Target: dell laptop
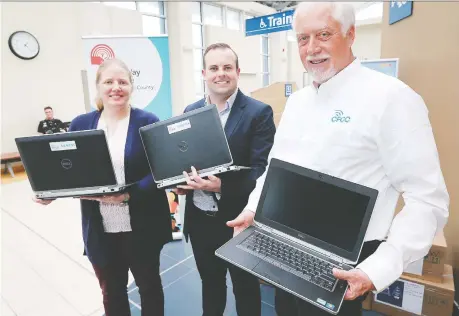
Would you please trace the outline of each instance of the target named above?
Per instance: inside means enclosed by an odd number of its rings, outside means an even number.
[[[336,279],[331,271],[334,267],[348,271],[358,261],[366,232],[378,194],[377,190],[279,160],[273,158],[270,163],[253,224],[215,251],[217,256],[290,293],[333,314],[338,314],[348,286],[346,281]]]
[[[44,199],[98,195],[107,195],[122,192],[131,185],[118,185],[104,130],[89,130],[25,137],[20,137],[15,139],[22,161],[32,188],[37,198]]]
[[[142,127],[139,130],[154,180],[158,188],[170,188],[187,182],[183,172],[191,173],[191,166],[195,167],[200,177],[204,177],[230,171],[235,171],[251,168],[233,165],[232,157],[216,105],[209,105],[172,118]]]

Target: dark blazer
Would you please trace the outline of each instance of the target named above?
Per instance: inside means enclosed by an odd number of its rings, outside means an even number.
[[[267,165],[267,158],[272,147],[276,128],[273,119],[273,112],[270,106],[245,95],[239,89],[229,116],[225,126],[225,131],[233,159],[233,164],[252,167],[252,169],[248,171],[227,172],[217,176],[221,179],[221,198],[217,201],[218,209],[218,217],[225,222],[234,218],[241,212],[248,202],[248,198],[255,186],[257,178],[263,174]],[[187,226],[193,219],[191,212],[185,212],[184,233],[186,238],[188,238],[188,231]],[[186,112],[205,106],[205,100],[202,99],[186,107],[185,112]],[[189,209],[189,205],[193,203],[193,194],[192,192],[187,195],[186,202],[186,209]]]
[[[159,121],[157,115],[135,108],[131,108],[130,118],[125,148],[125,183],[136,183],[129,189],[130,197],[129,206],[133,238],[138,248],[134,249],[141,256],[154,255],[149,251],[153,245],[164,244],[172,239],[172,234],[169,204],[164,190],[157,189],[152,176],[141,140],[139,132],[140,127]],[[108,255],[99,204],[95,201],[81,200],[82,226],[85,253],[91,262],[102,267],[107,263]],[[69,131],[75,131],[96,129],[101,114],[98,110],[76,117],[71,123]]]

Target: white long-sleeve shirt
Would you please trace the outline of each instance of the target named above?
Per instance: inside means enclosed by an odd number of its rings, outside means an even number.
[[[404,83],[397,79],[366,68],[357,59],[347,67],[317,89],[313,86],[306,87],[296,92],[289,97],[279,125],[269,159],[276,158],[377,189],[379,194],[364,241],[387,239],[374,254],[357,266],[368,275],[379,293],[398,278],[408,264],[426,255],[430,248],[436,231],[443,229],[448,217],[449,198],[441,170],[436,146],[428,116],[428,112],[423,99]],[[259,178],[246,208],[255,213],[267,172]],[[402,211],[393,218],[399,193],[403,194],[405,205]]]
[[[125,147],[129,125],[130,115],[130,110],[127,117],[118,122],[117,128],[113,134],[108,132],[106,123],[102,117],[99,120],[97,128],[105,130],[107,136],[108,146],[112,159],[117,183],[121,185],[125,184],[125,166],[124,161],[125,155]],[[102,222],[105,232],[110,233],[127,232],[132,231],[130,220],[130,216],[129,205],[121,204],[101,203],[100,204],[100,211],[102,218]]]

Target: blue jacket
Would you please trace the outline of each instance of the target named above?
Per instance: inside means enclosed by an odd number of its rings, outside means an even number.
[[[266,168],[268,155],[272,147],[276,128],[273,119],[273,112],[270,106],[245,95],[239,90],[225,126],[225,132],[233,159],[233,165],[248,166],[252,168],[250,171],[241,171],[224,173],[218,176],[221,180],[222,185],[221,190],[221,198],[217,201],[218,209],[218,216],[223,222],[233,219],[241,212],[248,202],[248,198],[255,186],[257,178],[263,174]],[[205,106],[205,100],[202,99],[186,107],[185,112],[187,112]],[[188,230],[189,222],[193,220],[192,214],[185,213],[185,220],[184,231],[185,237],[188,237]],[[189,204],[193,202],[192,193],[188,193],[186,201],[187,209]]]
[[[131,108],[130,118],[125,148],[125,183],[136,183],[129,189],[130,197],[129,206],[133,238],[137,246],[135,250],[141,256],[155,255],[149,251],[155,245],[164,244],[172,239],[172,234],[169,204],[164,190],[157,189],[153,179],[139,133],[139,128],[160,121],[156,115],[136,108]],[[92,263],[102,266],[108,262],[108,255],[100,210],[98,201],[81,200],[82,228],[85,251],[84,252]],[[76,117],[71,123],[69,131],[76,131],[96,129],[101,114],[98,110]]]

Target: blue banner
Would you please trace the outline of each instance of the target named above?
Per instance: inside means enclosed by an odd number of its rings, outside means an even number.
[[[246,36],[250,36],[270,33],[282,31],[286,31],[292,29],[291,25],[293,18],[294,10],[289,10],[273,14],[245,20],[246,24],[245,26],[246,32]]]
[[[392,1],[390,2],[389,15],[389,24],[391,24],[395,23],[412,15],[413,6],[413,2],[411,1]]]

